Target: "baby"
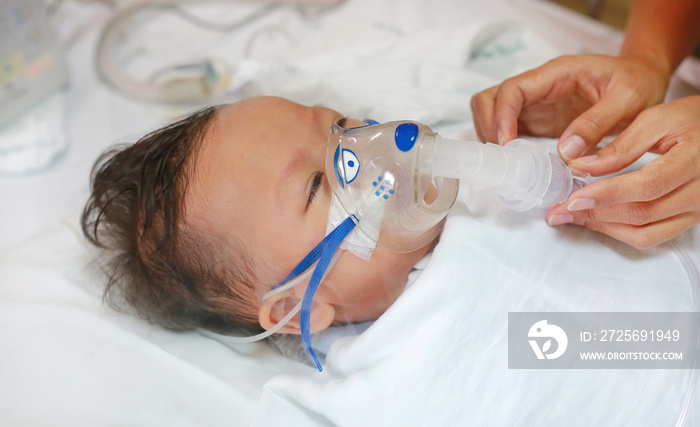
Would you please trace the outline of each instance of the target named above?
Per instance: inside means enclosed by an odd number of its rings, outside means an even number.
[[[364,122],[347,118],[328,108],[303,106],[281,98],[261,97],[203,110],[147,135],[134,144],[105,152],[93,169],[92,194],[82,215],[82,230],[92,243],[111,252],[106,297],[119,296],[147,320],[177,330],[200,328],[223,334],[240,332],[254,333],[274,327],[302,298],[306,288],[305,282],[260,302],[262,296],[285,277],[325,236],[332,193],[325,176],[326,150],[329,130],[333,122],[346,127],[364,126]],[[310,319],[311,334],[333,325],[375,320],[398,298],[415,263],[427,253],[431,244],[410,253],[392,253],[378,244],[368,262],[344,251],[314,296]],[[278,332],[300,334],[299,314]]]

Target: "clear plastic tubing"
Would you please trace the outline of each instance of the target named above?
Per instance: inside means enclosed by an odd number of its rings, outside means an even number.
[[[546,147],[523,139],[517,139],[504,146],[480,142],[456,140],[442,137],[436,133],[426,133],[423,138],[419,162],[420,172],[434,177],[455,178],[464,183],[470,183],[484,186],[500,196],[503,205],[515,211],[526,211],[535,207],[548,208],[566,200],[572,192],[584,185],[583,181],[576,179],[566,164],[557,156],[549,153]]]

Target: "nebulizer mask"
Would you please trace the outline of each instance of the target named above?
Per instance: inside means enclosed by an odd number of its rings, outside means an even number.
[[[566,200],[571,192],[580,186],[567,166],[556,156],[549,154],[546,148],[527,141],[517,140],[503,146],[443,138],[425,125],[408,121],[379,123],[368,121],[366,126],[347,129],[336,124],[330,128],[326,157],[326,175],[333,193],[329,218],[329,233],[285,278],[262,297],[263,301],[310,278],[302,301],[271,329],[253,337],[235,338],[234,342],[249,342],[265,338],[278,330],[300,311],[300,328],[304,345],[320,371],[322,367],[311,346],[310,327],[310,311],[315,292],[344,249],[363,259],[368,259],[377,245],[394,252],[411,252],[430,244],[440,232],[443,220],[456,200],[460,180],[481,185],[498,195],[503,205],[513,210],[524,211],[537,206],[546,208]]]

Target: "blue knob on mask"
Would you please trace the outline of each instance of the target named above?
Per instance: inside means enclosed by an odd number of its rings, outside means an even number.
[[[419,127],[414,123],[403,123],[396,127],[394,139],[395,139],[395,143],[398,149],[404,152],[410,151],[416,143],[419,132]]]

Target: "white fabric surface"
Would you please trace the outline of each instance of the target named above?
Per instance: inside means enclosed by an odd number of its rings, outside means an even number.
[[[469,105],[472,95],[509,77],[541,64],[560,53],[525,25],[514,21],[492,20],[454,27],[430,27],[418,30],[421,24],[406,20],[400,28],[387,29],[388,22],[358,18],[369,7],[382,7],[363,0],[355,0],[344,13],[351,16],[358,15],[355,19],[348,18],[350,25],[337,25],[332,29],[334,37],[321,44],[316,32],[300,43],[304,46],[303,52],[291,51],[286,56],[286,61],[260,64],[255,83],[262,94],[275,94],[306,105],[318,103],[322,98],[323,104],[353,117],[374,119],[381,122],[393,120],[413,120],[432,125],[443,122],[462,122],[471,115]]]
[[[68,56],[72,78],[68,115],[69,150],[42,174],[0,178],[0,378],[0,424],[10,426],[168,425],[179,426],[258,425],[532,425],[669,425],[677,412],[687,378],[686,371],[507,371],[504,333],[508,310],[690,310],[687,282],[675,258],[661,249],[644,255],[589,232],[571,227],[551,229],[544,224],[541,211],[526,215],[495,213],[483,203],[470,202],[471,213],[461,203],[452,215],[433,260],[394,306],[361,336],[340,339],[330,350],[323,375],[306,365],[283,358],[264,343],[229,348],[197,334],[171,333],[100,305],[103,279],[91,268],[92,252],[77,231],[77,212],[86,200],[89,169],[99,153],[114,142],[131,141],[175,117],[180,111],[141,104],[118,95],[99,82],[92,68],[94,43],[110,12],[98,4],[64,2],[62,34],[69,33]],[[259,90],[309,103],[323,103],[346,114],[379,119],[420,119],[449,136],[475,138],[468,128],[470,94],[522,69],[534,67],[557,52],[615,51],[620,34],[541,2],[508,0],[490,2],[351,0],[348,4],[301,27],[297,43],[277,65],[250,63]],[[524,48],[514,56],[486,57],[484,53],[514,41]],[[477,47],[481,48],[480,60],[465,64]],[[687,234],[686,243],[697,248],[697,236]],[[288,15],[282,14],[273,19],[285,24]]]
[[[495,216],[476,217],[461,201],[452,213],[428,266],[391,308],[362,335],[338,340],[327,356],[322,374],[280,374],[266,384],[253,426],[285,425],[294,426],[312,425],[367,426],[446,425],[641,426],[675,425],[690,377],[690,370],[509,370],[507,360],[507,312],[512,311],[694,311],[689,279],[673,252],[664,247],[643,253],[584,229],[569,227],[554,230],[542,222],[542,212],[526,215],[503,212]],[[697,382],[688,425],[697,425],[700,393]],[[685,235],[687,245],[699,237]]]
[[[264,383],[276,373],[298,370],[302,365],[282,357],[264,343],[237,347],[235,351],[197,333],[173,333],[149,325],[125,314],[120,314],[100,305],[103,279],[91,263],[93,253],[73,225],[62,223],[39,238],[0,252],[0,415],[0,424],[4,426],[85,426],[108,425],[227,426],[246,424]]]
[[[66,91],[61,90],[24,113],[10,125],[0,127],[0,174],[12,175],[38,171],[47,167],[67,149],[68,143],[65,127]]]

